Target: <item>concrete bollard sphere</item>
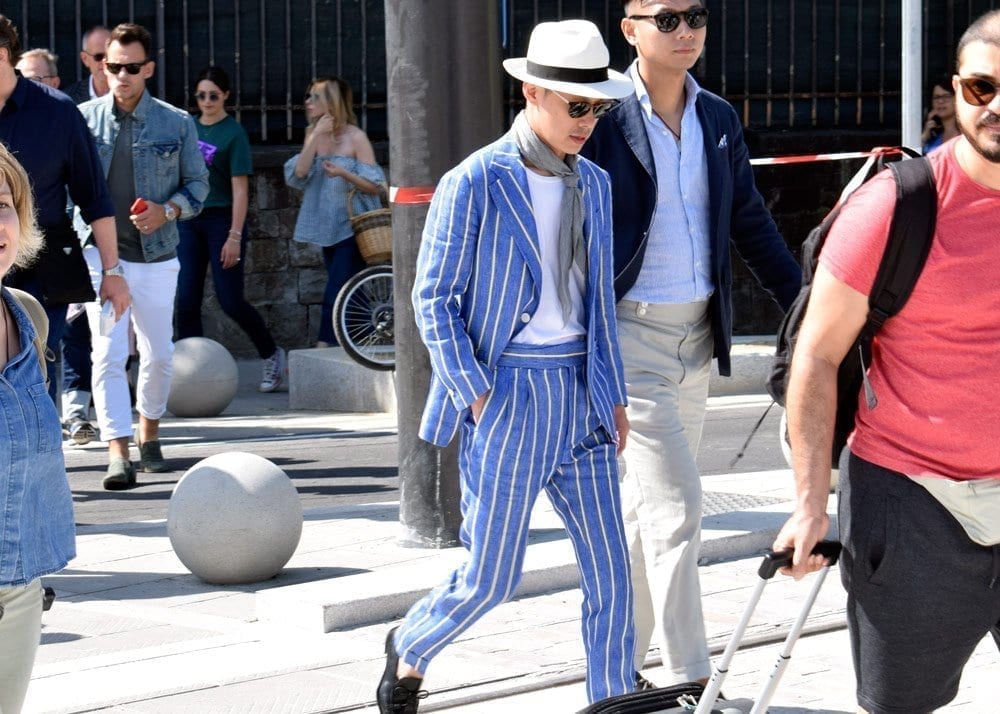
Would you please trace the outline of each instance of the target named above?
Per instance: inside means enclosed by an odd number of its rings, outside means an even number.
[[[779,440],[782,453],[789,467],[792,468],[792,457],[791,446],[788,439],[786,412],[783,411],[781,417],[779,428]],[[830,493],[835,493],[837,489],[839,480],[839,468],[831,469]]]
[[[189,337],[177,341],[174,346],[173,361],[173,373],[166,408],[177,417],[205,417],[216,416],[225,410],[237,393],[239,378],[237,364],[226,348],[214,340],[202,337]]]
[[[297,491],[284,471],[263,457],[243,452],[228,452],[210,456],[191,467],[177,483],[169,503],[167,523],[169,540],[178,558],[195,575],[206,582],[214,584],[241,584],[257,582],[271,578],[281,570],[292,556],[300,540],[303,524],[303,511]]]

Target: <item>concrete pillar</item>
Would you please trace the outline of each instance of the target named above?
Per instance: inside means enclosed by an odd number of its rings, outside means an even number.
[[[502,128],[498,3],[461,0],[386,0],[385,6],[391,185],[398,188],[433,187],[444,173],[477,148],[500,136]],[[417,254],[428,205],[420,202],[393,204],[395,321],[399,450],[401,543],[406,546],[439,548],[457,545],[460,521],[456,444],[440,450],[419,439],[417,433],[430,379],[430,361],[416,331],[410,297],[413,286]]]

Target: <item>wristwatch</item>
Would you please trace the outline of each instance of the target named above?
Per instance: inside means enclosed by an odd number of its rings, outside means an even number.
[[[176,219],[177,214],[173,206],[169,203],[164,203],[164,209],[165,217],[167,221],[171,221]]]
[[[124,279],[125,274],[124,270],[120,263],[118,263],[113,266],[102,271],[102,276],[117,277],[123,277]]]

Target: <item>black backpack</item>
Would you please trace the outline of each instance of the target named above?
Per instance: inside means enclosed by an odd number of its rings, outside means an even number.
[[[843,448],[855,424],[859,391],[864,387],[868,409],[875,409],[877,400],[867,381],[866,369],[869,364],[872,340],[885,321],[902,309],[918,279],[930,251],[936,222],[937,196],[933,172],[926,158],[920,157],[888,163],[885,157],[900,153],[896,150],[874,155],[849,183],[837,206],[808,236],[802,247],[802,288],[783,319],[777,335],[776,353],[766,388],[776,402],[784,407],[790,366],[798,333],[805,313],[820,252],[831,227],[849,194],[887,165],[894,173],[897,186],[896,206],[885,250],[869,296],[869,312],[864,326],[839,368],[838,375],[836,415],[832,448],[832,465],[836,468]]]

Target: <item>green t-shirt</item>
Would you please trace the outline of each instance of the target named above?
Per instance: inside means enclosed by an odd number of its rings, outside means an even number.
[[[204,207],[230,207],[232,203],[232,190],[231,177],[236,176],[248,176],[252,174],[252,164],[247,134],[240,124],[231,116],[227,115],[224,119],[212,125],[207,126],[196,120],[199,139],[198,144],[206,161],[209,172],[209,181],[210,191],[204,203]]]

